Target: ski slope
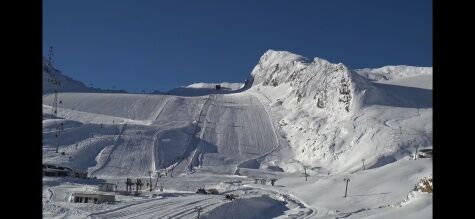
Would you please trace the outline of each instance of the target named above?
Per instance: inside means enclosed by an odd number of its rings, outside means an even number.
[[[183,97],[167,95],[105,94],[79,93],[60,93],[62,101],[59,108],[59,116],[78,123],[75,127],[64,127],[63,138],[68,139],[61,142],[60,151],[65,150],[74,157],[78,155],[73,145],[77,142],[81,143],[81,149],[95,154],[96,158],[87,168],[91,175],[103,177],[121,177],[128,176],[141,177],[148,176],[148,171],[155,171],[159,169],[170,168],[179,173],[185,172],[199,166],[200,171],[225,174],[233,174],[239,163],[265,154],[277,147],[276,136],[266,111],[258,99],[249,94],[242,93],[221,95],[217,94],[201,97]],[[49,149],[55,145],[54,131],[44,135],[44,141]],[[44,110],[48,112],[54,95],[45,95],[44,100]],[[61,161],[61,163],[86,170],[85,165],[75,165],[78,159]],[[48,153],[46,161],[59,162],[48,158],[56,159],[53,154]],[[97,138],[107,138],[107,142],[97,143]],[[44,126],[46,132],[48,125],[52,121],[46,120]],[[85,128],[94,125],[94,129]],[[87,142],[90,135],[92,140]],[[90,150],[84,148],[97,148]]]
[[[242,93],[244,94],[214,95],[211,100],[209,109],[205,113],[201,128],[200,139],[198,145],[198,155],[197,165],[201,166],[203,171],[216,173],[229,174],[234,173],[236,167],[239,163],[249,159],[256,158],[274,149],[277,145],[276,137],[270,120],[265,109],[258,99],[251,95]]]

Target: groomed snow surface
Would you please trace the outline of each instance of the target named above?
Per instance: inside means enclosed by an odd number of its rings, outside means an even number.
[[[87,172],[89,176],[97,179],[78,179],[67,177],[44,177],[43,196],[43,215],[48,218],[197,218],[196,207],[202,207],[201,218],[432,218],[432,194],[414,190],[414,186],[424,177],[432,177],[432,160],[427,158],[411,159],[415,149],[432,148],[432,69],[407,66],[389,66],[377,69],[352,70],[341,64],[334,64],[320,58],[310,59],[290,53],[268,50],[251,73],[252,80],[247,83],[199,83],[175,89],[167,94],[59,93],[58,116],[52,115],[53,94],[43,95],[43,163],[56,164]],[[99,204],[66,202],[72,192],[95,191],[100,180],[118,184],[118,190],[125,190],[125,178],[141,178],[144,183],[143,190],[139,196],[116,193],[116,202]],[[200,187],[218,189],[219,195],[206,195],[194,193]],[[59,140],[59,153],[55,153],[57,142],[56,127],[62,127]],[[149,171],[152,172],[153,192],[148,192]],[[238,195],[236,201],[225,200],[226,193]],[[267,179],[267,185],[255,184],[254,178]],[[346,198],[344,178],[350,178]],[[277,179],[275,186],[270,186],[269,179]],[[167,171],[167,175],[158,178],[157,173]],[[309,175],[307,182],[304,176],[304,167]],[[222,89],[216,91],[215,84],[220,84]]]

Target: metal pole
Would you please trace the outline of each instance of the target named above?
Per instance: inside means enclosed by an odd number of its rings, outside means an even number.
[[[203,209],[199,206],[200,207],[195,207],[195,208],[197,211],[198,216],[196,217],[199,219],[200,217],[200,213],[202,210]]]
[[[304,172],[306,180],[307,182],[307,177],[306,168],[304,165]]]
[[[417,159],[418,155],[418,146],[416,146],[416,148],[415,159]]]
[[[345,195],[344,197],[346,198],[347,196],[347,194],[348,182],[351,180],[347,178],[343,179],[346,181]]]
[[[150,175],[150,193],[152,190],[152,171],[149,171]]]
[[[56,138],[57,142],[56,140],[56,153],[58,153],[59,143],[59,127],[57,127]]]
[[[62,126],[58,127],[57,128],[56,139],[57,137],[56,141],[57,139],[56,146],[56,153],[58,153],[60,141],[60,132],[63,128],[63,123],[59,124]]]
[[[160,177],[160,172],[157,172],[157,179],[155,185],[156,188],[158,184],[158,180]]]
[[[345,195],[346,198],[347,194],[348,181],[346,181]]]

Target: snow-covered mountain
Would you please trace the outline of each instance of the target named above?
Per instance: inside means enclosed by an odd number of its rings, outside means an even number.
[[[369,82],[341,63],[334,64],[317,57],[310,62],[307,58],[284,51],[278,51],[268,50],[260,59],[258,64],[253,70],[251,74],[253,78],[253,86],[271,86],[282,92],[288,91],[287,98],[292,95],[292,104],[304,104],[309,108],[325,110],[325,112],[338,114],[343,113],[349,113],[350,111],[361,107],[363,94],[368,91],[373,92],[375,88]]]
[[[334,64],[320,58],[309,59],[289,52],[268,50],[261,58],[251,74],[254,78],[253,87],[248,91],[264,98],[268,104],[274,120],[278,122],[284,136],[289,142],[290,150],[286,150],[284,154],[292,153],[294,157],[289,157],[289,164],[298,161],[307,165],[323,167],[335,171],[353,171],[361,168],[361,159],[365,159],[368,167],[380,166],[397,160],[409,155],[415,146],[426,147],[432,147],[432,109],[430,101],[420,102],[413,98],[420,96],[427,99],[431,94],[430,90],[415,89],[387,84],[383,85],[374,83],[342,64]],[[413,74],[406,71],[398,71],[398,78],[428,73],[426,68],[413,68]],[[279,165],[288,167],[290,172],[290,166],[284,164]]]
[[[251,79],[245,90],[243,83],[219,83],[223,89],[217,90],[214,83],[198,83],[172,90],[169,95],[159,95],[151,99],[145,95],[83,95],[67,94],[63,95],[65,116],[81,122],[102,121],[112,120],[140,124],[160,124],[160,117],[183,117],[191,119],[182,126],[172,126],[178,130],[189,126],[191,122],[204,119],[194,116],[209,113],[207,122],[219,117],[224,113],[229,113],[228,121],[220,120],[214,122],[231,124],[235,134],[247,136],[237,128],[236,122],[246,124],[240,117],[245,107],[259,115],[262,110],[261,103],[265,107],[279,143],[279,152],[274,152],[265,159],[262,157],[254,161],[253,168],[260,168],[266,166],[277,166],[287,172],[301,171],[303,165],[324,167],[330,171],[353,171],[359,169],[361,159],[366,159],[367,167],[377,167],[400,159],[409,155],[416,145],[423,148],[432,146],[432,121],[431,90],[406,87],[397,84],[390,84],[395,80],[387,80],[377,84],[341,63],[335,64],[317,57],[312,60],[289,52],[268,50],[260,59],[251,73]],[[430,74],[428,68],[406,67],[385,73],[398,80],[410,77]],[[218,148],[229,144],[240,144],[244,147],[262,144],[254,141],[261,138],[250,138],[248,143],[225,142],[222,135],[215,135],[206,140]],[[208,157],[197,145],[183,145],[185,151],[197,150],[201,159]],[[227,129],[225,126],[213,126],[218,134]],[[200,105],[202,110],[188,108],[189,103]],[[180,106],[189,109],[185,114],[179,116]],[[82,83],[78,83],[78,91],[88,91]],[[46,96],[44,100],[46,104],[50,104],[52,96]],[[157,102],[149,107],[145,107],[148,100]],[[209,130],[199,134],[206,136],[210,134]],[[139,119],[133,115],[148,115]],[[199,130],[205,124],[196,124]],[[81,111],[80,115],[68,110]],[[164,113],[175,113],[176,115],[164,115]],[[175,97],[188,96],[193,99]],[[198,165],[208,162],[201,160]],[[248,156],[240,156],[236,161]],[[156,166],[157,170],[166,166]],[[237,161],[228,164],[235,165]],[[278,157],[273,161],[272,156]],[[257,132],[265,131],[261,128]],[[188,152],[187,156],[193,156]]]
[[[105,205],[94,208],[81,208],[63,201],[66,194],[89,187],[80,182],[66,183],[58,179],[47,179],[44,190],[44,209],[50,216],[75,215],[80,217],[149,216],[158,215],[192,217],[191,213],[196,206],[204,206],[203,218],[223,218],[231,212],[244,212],[237,217],[246,218],[249,209],[256,215],[290,218],[360,218],[364,217],[397,218],[413,215],[417,218],[426,218],[431,215],[432,195],[413,190],[422,178],[432,176],[432,161],[428,159],[411,160],[414,150],[432,148],[432,77],[431,68],[403,66],[353,70],[341,63],[335,64],[321,58],[309,59],[289,52],[268,50],[259,60],[246,83],[199,83],[175,89],[166,94],[113,94],[96,91],[92,93],[64,92],[59,94],[62,101],[57,116],[48,115],[55,95],[47,94],[43,96],[43,162],[62,165],[85,171],[91,176],[117,182],[123,187],[125,177],[149,179],[151,170],[155,179],[167,189],[168,194],[158,198],[140,199],[123,196],[116,206]],[[227,193],[239,193],[239,205],[232,205],[212,196],[190,194],[205,185]],[[278,178],[276,187],[255,184],[253,178],[266,179]],[[351,177],[348,197],[343,199],[344,177]],[[58,142],[55,130],[62,122],[64,130]],[[173,173],[173,177],[157,177],[158,172]],[[304,166],[309,176],[308,182],[303,180]],[[57,143],[63,155],[54,152]],[[221,90],[214,89],[217,84],[221,84]]]

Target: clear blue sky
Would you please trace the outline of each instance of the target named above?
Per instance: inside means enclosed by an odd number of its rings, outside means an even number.
[[[432,1],[428,0],[299,0],[199,0],[191,1],[175,0],[171,1],[145,0],[83,0],[79,1],[43,0],[43,55],[47,55],[48,46],[53,45],[55,66],[70,76],[87,84],[93,83],[94,87],[109,88],[113,86],[132,92],[158,89],[162,91],[196,82],[243,82],[257,63],[260,56],[269,49],[290,51],[311,58],[317,56],[333,62],[341,62],[353,68],[374,67],[400,64],[422,66],[432,66]]]

